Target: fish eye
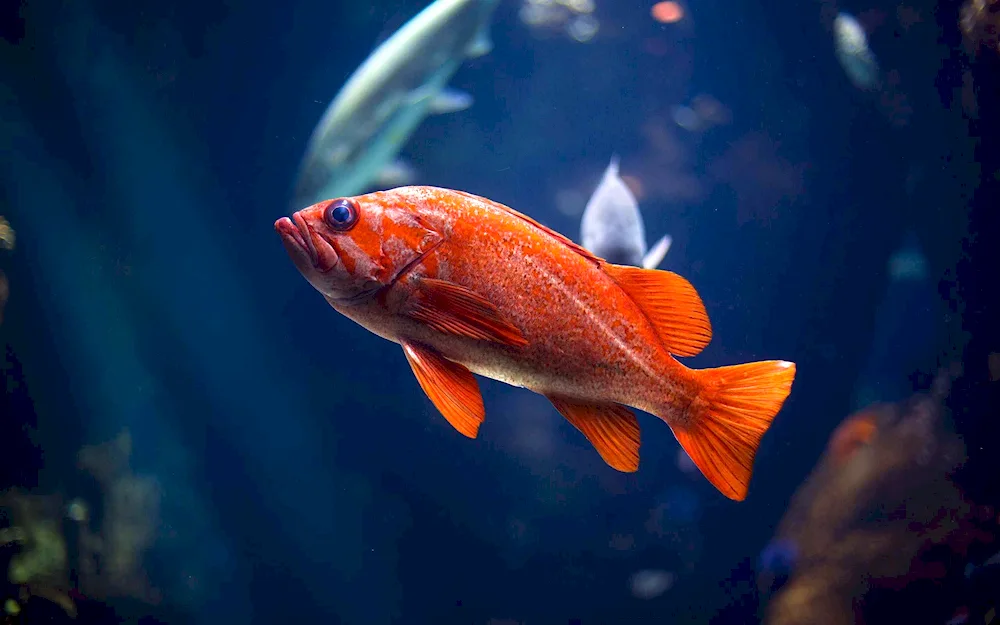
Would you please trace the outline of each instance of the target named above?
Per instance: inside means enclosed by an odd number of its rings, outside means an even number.
[[[357,204],[352,199],[342,198],[334,201],[324,210],[324,219],[331,228],[341,231],[345,231],[351,228],[357,220],[359,213]]]

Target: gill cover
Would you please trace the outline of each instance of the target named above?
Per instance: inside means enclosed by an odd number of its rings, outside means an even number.
[[[351,242],[362,250],[370,250],[372,260],[371,273],[364,276],[385,286],[393,283],[406,271],[415,265],[443,241],[442,235],[434,229],[419,215],[408,210],[391,206],[383,207],[361,202],[362,215],[357,232],[352,232]],[[341,257],[345,267],[352,259],[351,251],[346,245]]]
[[[398,206],[388,197],[378,193],[356,198],[343,198],[318,205],[312,217],[322,222],[320,236],[335,252],[339,262],[321,276],[322,287],[313,284],[334,303],[349,304],[361,302],[393,283],[410,268],[414,266],[443,240],[442,236],[428,224],[424,218],[407,207]],[[346,228],[332,219],[333,213],[327,210],[343,203],[348,203],[357,210],[357,218]]]

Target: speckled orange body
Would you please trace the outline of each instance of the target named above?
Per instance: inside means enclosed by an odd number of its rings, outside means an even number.
[[[425,207],[422,213],[434,229],[442,234],[442,240],[379,296],[360,304],[343,304],[327,298],[335,309],[383,338],[399,343],[409,339],[430,345],[447,358],[464,365],[477,374],[545,394],[559,394],[582,399],[625,404],[645,411],[681,417],[697,391],[682,365],[664,350],[651,324],[631,298],[602,269],[603,262],[588,258],[531,224],[490,201],[452,190],[421,187]],[[421,277],[437,278],[462,285],[488,298],[523,334],[529,343],[523,347],[512,347],[439,333],[398,313]],[[399,189],[357,197],[359,204],[400,205]]]
[[[693,461],[720,491],[736,501],[745,497],[759,440],[789,394],[795,371],[794,362],[764,361],[700,370],[687,369],[672,357],[697,355],[711,340],[711,326],[703,303],[690,282],[674,273],[606,263],[560,234],[501,204],[462,192],[430,187],[406,187],[350,198],[339,198],[319,203],[278,220],[274,225],[296,267],[336,310],[381,337],[400,344],[418,382],[442,415],[463,435],[475,438],[486,414],[474,373],[543,394],[592,444],[609,465],[621,471],[636,471],[639,463],[640,427],[629,406],[649,412],[666,421]]]

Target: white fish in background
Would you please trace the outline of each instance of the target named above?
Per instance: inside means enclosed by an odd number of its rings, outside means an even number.
[[[413,166],[404,160],[397,158],[381,168],[374,179],[373,184],[381,187],[390,188],[401,186],[413,185],[417,177],[417,173]]]
[[[471,96],[446,89],[445,85],[465,59],[481,56],[490,51],[489,25],[499,0],[436,0],[408,22],[374,51],[350,77],[328,108],[312,134],[298,174],[293,200],[294,208],[302,208],[324,199],[355,195],[368,190],[428,114],[461,110],[471,105]]]
[[[581,224],[581,244],[588,250],[611,263],[637,266],[653,269],[659,266],[669,249],[673,239],[668,235],[663,236],[647,253],[644,225],[636,199],[619,175],[619,160],[617,156],[613,156],[599,184],[586,205]]]
[[[847,13],[841,12],[836,17],[833,25],[836,56],[852,83],[857,87],[865,90],[877,88],[879,84],[879,67],[874,55],[869,48],[867,36],[863,27],[853,16]]]

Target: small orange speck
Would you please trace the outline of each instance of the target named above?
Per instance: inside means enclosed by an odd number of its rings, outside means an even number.
[[[668,0],[659,2],[652,6],[651,13],[653,19],[661,23],[674,23],[679,21],[684,17],[684,12],[681,6],[678,2]]]

